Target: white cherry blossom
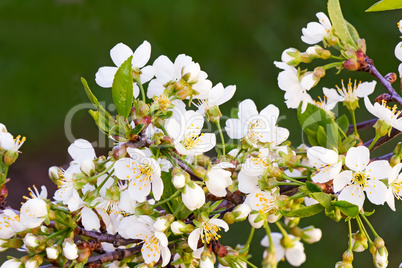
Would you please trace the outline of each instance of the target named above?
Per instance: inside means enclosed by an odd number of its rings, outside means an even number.
[[[304,43],[312,45],[321,42],[325,36],[329,34],[331,30],[332,26],[330,21],[328,17],[322,12],[317,12],[316,15],[319,21],[319,23],[315,22],[311,22],[307,24],[307,27],[302,29],[303,34],[301,38]]]
[[[370,153],[367,147],[363,146],[349,148],[345,158],[345,164],[350,170],[343,171],[333,180],[334,192],[341,192],[338,197],[338,200],[344,200],[356,205],[360,208],[362,208],[365,198],[364,192],[366,192],[367,197],[372,204],[383,205],[386,199],[387,186],[380,180],[388,178],[391,172],[391,168],[388,161],[382,160],[374,161],[370,163]]]
[[[218,233],[221,229],[222,227],[226,233],[227,232],[229,228],[228,224],[224,221],[220,219],[213,218],[205,221],[200,222],[198,228],[194,229],[190,234],[188,238],[188,243],[190,248],[194,251],[196,252],[199,239],[201,238],[202,243],[207,244],[209,244],[212,239],[217,240],[221,237]]]
[[[4,209],[0,215],[0,239],[9,239],[13,237],[16,233],[23,231],[27,228],[21,222],[20,216],[17,214],[11,209]]]
[[[341,83],[343,88],[336,86],[336,89],[323,87],[324,94],[328,99],[328,103],[347,102],[352,102],[358,100],[359,98],[363,98],[373,93],[376,85],[376,81],[359,83],[356,82],[352,83],[350,78],[346,88],[342,79]]]
[[[152,187],[152,191],[155,199],[159,200],[163,191],[163,183],[161,177],[161,169],[158,163],[155,159],[146,157],[144,153],[140,150],[135,148],[128,148],[127,151],[131,158],[122,158],[117,161],[114,166],[116,176],[121,180],[128,180],[128,191],[135,200],[139,202],[143,202],[151,191],[151,185]]]
[[[402,131],[402,117],[398,117],[401,113],[402,112],[398,110],[396,103],[392,108],[386,105],[387,104],[385,100],[382,101],[382,104],[377,103],[377,102],[372,105],[368,97],[364,97],[365,106],[368,111],[379,119],[384,121],[392,126],[392,127]]]
[[[45,186],[41,186],[41,192],[39,193],[35,186],[33,192],[29,187],[31,198],[25,198],[28,200],[20,207],[20,222],[27,228],[34,228],[40,226],[47,216],[48,214],[48,206],[45,200],[43,200],[47,198],[47,190]]]
[[[173,138],[175,147],[178,152],[183,155],[194,156],[201,154],[210,150],[216,145],[216,136],[211,133],[201,133],[202,127],[203,129],[204,119],[202,115],[194,111],[186,111],[181,116],[179,120],[172,118],[167,122],[165,126],[166,130],[171,138]]]
[[[264,191],[258,190],[253,192],[248,195],[247,195],[245,203],[246,204],[250,207],[252,211],[258,211],[260,215],[269,216],[267,215],[272,214],[277,211],[278,207],[276,203],[276,197],[278,193],[279,189],[280,188],[275,188],[271,190],[273,191]]]
[[[284,128],[276,126],[279,115],[279,110],[275,105],[271,104],[266,107],[259,113],[256,106],[252,100],[246,99],[239,104],[239,110],[238,115],[239,119],[227,119],[225,129],[228,135],[232,139],[241,139],[243,138],[255,147],[261,147],[259,143],[269,143],[273,147],[277,146],[287,139],[289,135],[289,131]]]
[[[133,56],[132,61],[132,69],[136,71],[140,70],[141,73],[140,76],[141,83],[145,83],[152,79],[154,75],[153,66],[145,66],[149,60],[151,52],[151,46],[149,42],[145,41],[133,52],[126,44],[119,43],[111,49],[110,54],[112,60],[117,67],[100,67],[96,75],[95,82],[100,86],[106,88],[111,88],[112,86],[114,77],[119,67],[131,56]],[[138,85],[134,81],[133,86],[134,86],[133,90],[135,99],[139,94],[139,89]]]
[[[198,105],[196,105],[198,109],[197,112],[204,115],[207,110],[215,106],[218,106],[224,103],[225,103],[231,99],[235,93],[236,89],[236,86],[232,85],[225,87],[221,84],[223,83],[219,83],[213,87],[209,92],[208,97],[205,99],[201,99]]]
[[[155,230],[154,225],[154,220],[147,216],[142,216],[138,217],[134,216],[128,216],[130,217],[123,218],[119,227],[119,234],[123,237],[127,239],[139,239],[143,240],[143,243],[141,251],[142,256],[144,260],[147,264],[154,262],[158,262],[161,256],[162,258],[162,267],[166,266],[169,262],[171,257],[171,253],[168,247],[168,239],[164,233],[159,231]]]
[[[284,69],[279,74],[277,79],[279,88],[285,92],[285,102],[288,108],[297,109],[302,102],[302,112],[304,112],[307,106],[307,104],[312,102],[312,99],[308,92],[315,84],[316,82],[311,75],[305,75],[299,78],[299,74],[296,68],[292,66],[290,66],[283,62],[274,62],[277,68]]]
[[[278,262],[282,260],[286,257],[286,260],[293,266],[299,266],[306,261],[306,256],[304,252],[304,246],[295,236],[288,234],[289,238],[293,240],[293,247],[286,248],[282,245],[281,240],[284,236],[280,233],[272,232],[271,234],[273,245],[275,249],[275,253],[276,261]],[[261,240],[261,245],[265,247],[269,247],[269,243],[268,236],[266,236]]]
[[[402,61],[402,41],[400,42],[399,42],[395,48],[394,53],[397,59],[401,61]]]
[[[151,81],[148,88],[147,94],[148,98],[152,98],[155,96],[161,96],[165,88],[164,89],[164,84],[171,82],[177,82],[182,79],[183,75],[189,74],[188,83],[192,90],[195,90],[198,94],[193,97],[199,99],[204,99],[208,98],[208,94],[212,87],[212,83],[207,79],[208,75],[203,71],[200,70],[199,64],[194,62],[191,57],[184,54],[179,54],[176,58],[174,63],[167,57],[163,55],[159,57],[154,61],[153,66],[156,78]]]
[[[313,146],[307,150],[307,156],[311,165],[317,169],[315,174],[312,178],[313,182],[320,183],[324,183],[335,178],[340,172],[342,167],[342,162],[343,161],[339,160],[338,153],[333,150],[330,150],[323,147],[317,146]]]

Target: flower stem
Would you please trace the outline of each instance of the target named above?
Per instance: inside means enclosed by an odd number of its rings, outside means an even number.
[[[354,126],[354,131],[355,135],[359,137],[358,130],[357,131],[357,126],[355,114],[355,110],[349,110],[351,114],[352,118],[353,128]]]
[[[284,238],[286,238],[288,235],[287,231],[285,230],[279,221],[276,221],[275,223],[281,232]]]
[[[271,252],[272,252],[276,249],[274,249],[273,239],[272,241],[271,231],[267,221],[265,219],[264,223],[264,227],[266,231],[268,237],[269,243],[269,247],[268,251]]]
[[[349,217],[348,223],[349,239],[349,243],[348,250],[352,250],[352,236],[351,221]]]
[[[288,180],[292,182],[294,182],[293,186],[294,185],[304,185],[304,183],[299,181],[284,174],[283,173],[282,178]],[[283,185],[285,185],[284,183]]]
[[[136,80],[136,82],[140,89],[142,97],[143,102],[146,102],[145,91],[141,82],[141,81]]]
[[[245,245],[245,247],[249,247],[253,238],[255,229],[253,226],[250,231],[250,233],[247,241]]]
[[[368,234],[368,233],[363,224],[363,223],[360,218],[359,215],[357,215],[356,220],[358,224],[359,228],[360,229],[362,233],[364,233],[367,238],[369,242],[369,243],[373,243],[369,235]]]
[[[379,237],[379,235],[378,235],[373,227],[367,218],[364,214],[361,214],[362,217],[365,221],[369,227],[375,237]]]
[[[171,200],[175,198],[181,193],[181,189],[180,189],[178,190],[174,193],[174,194],[167,198],[162,201],[159,202],[153,205],[154,208],[159,206],[165,203],[170,201]]]
[[[182,201],[176,209],[176,211],[174,211],[173,216],[176,217],[177,215],[182,209],[184,205],[184,204]]]
[[[226,153],[225,148],[226,150],[225,146],[225,142],[223,134],[220,123],[220,119],[219,119],[214,123],[216,123],[218,130],[219,131],[222,144],[222,152],[224,156]]]
[[[97,175],[92,177],[89,177],[87,180],[90,182],[95,180],[100,177],[106,173],[111,169],[113,168],[114,164],[111,165],[106,169]]]
[[[239,257],[239,259],[240,259],[244,262],[248,264],[248,266],[252,267],[253,268],[257,268],[257,266],[256,266],[244,258]]]
[[[377,132],[369,147],[367,148],[370,150],[371,150],[381,136],[382,135],[378,135]]]

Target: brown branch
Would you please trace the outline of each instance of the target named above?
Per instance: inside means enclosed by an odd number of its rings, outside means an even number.
[[[378,140],[375,144],[371,150],[372,151],[384,144],[388,142],[402,133],[402,132],[394,128],[393,128],[389,136],[384,136],[378,139]],[[365,145],[363,146],[369,147],[373,140],[374,139],[372,139],[363,144]]]
[[[113,235],[96,231],[90,231],[80,227],[76,227],[75,231],[75,235],[79,235],[95,239],[100,242],[105,242],[113,244],[114,247],[117,247],[141,242],[143,240],[133,239],[126,239],[119,235],[120,234]]]
[[[382,156],[370,159],[373,161],[378,160],[387,160],[389,161],[393,155],[393,152],[386,154]]]
[[[376,68],[374,65],[373,60],[368,57],[367,55],[363,54],[363,55],[359,60],[361,67],[359,70],[362,71],[367,72],[377,78],[381,83],[387,90],[389,94],[388,99],[394,101],[399,104],[402,105],[402,98],[396,91],[392,86],[389,80],[382,75],[380,73]]]
[[[87,266],[88,264],[89,266],[90,267],[100,267],[101,264],[114,261],[120,261],[126,258],[137,254],[141,252],[142,244],[132,248],[124,249],[116,249],[115,251],[100,255],[96,256],[92,256],[88,258]]]

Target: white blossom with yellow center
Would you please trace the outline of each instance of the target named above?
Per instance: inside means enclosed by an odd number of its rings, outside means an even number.
[[[273,191],[264,191],[258,190],[251,193],[247,196],[245,203],[250,207],[252,211],[258,211],[260,215],[265,215],[267,216],[276,212],[277,210],[276,197],[278,193],[279,189],[280,188],[275,188],[271,190]]]
[[[199,223],[202,225],[200,227],[193,230],[190,234],[188,238],[188,243],[190,248],[194,251],[198,250],[197,249],[199,239],[201,239],[202,243],[207,244],[209,244],[211,240],[217,240],[221,237],[218,233],[221,229],[222,227],[226,233],[227,232],[229,228],[228,224],[224,221],[220,219],[213,218],[208,220],[204,222]]]
[[[402,173],[400,173],[400,172],[402,168],[402,163],[399,163],[393,167],[391,172],[388,178],[388,184],[389,186],[387,192],[386,201],[392,210],[396,211],[395,206],[395,198],[400,201],[402,198]]]
[[[260,112],[258,112],[256,105],[252,100],[246,99],[239,104],[238,119],[227,119],[225,129],[228,135],[232,139],[241,139],[243,138],[254,147],[262,147],[262,145],[269,143],[273,148],[287,139],[289,135],[289,131],[276,125],[279,115],[279,110],[275,105],[271,104],[269,105]]]
[[[342,79],[341,82],[342,86],[341,88],[336,85],[336,89],[323,87],[324,95],[328,98],[327,103],[331,103],[335,105],[338,102],[351,102],[356,101],[360,98],[363,98],[371,94],[374,90],[376,85],[376,81],[359,83],[355,80],[353,84],[350,79],[346,87]]]
[[[387,123],[391,125],[393,127],[401,131],[402,131],[402,119],[400,116],[401,112],[398,108],[395,104],[392,108],[388,106],[387,107],[387,103],[384,99],[381,104],[377,103],[377,102],[372,105],[368,97],[364,98],[365,105],[368,111],[379,119],[383,120]]]
[[[11,209],[4,209],[0,215],[0,239],[9,239],[13,237],[16,233],[24,231],[27,228],[21,223],[20,218],[21,217],[17,214]]]
[[[144,241],[138,244],[142,244],[141,253],[144,260],[147,264],[154,262],[158,262],[161,256],[162,258],[162,267],[166,266],[169,262],[171,257],[171,253],[168,247],[168,240],[166,236],[163,232],[157,231],[153,226],[154,220],[148,216],[130,216],[123,219],[122,220],[119,226],[119,234],[123,237],[127,239],[140,239]]]
[[[34,228],[40,226],[45,219],[48,214],[48,208],[47,203],[43,200],[47,198],[47,190],[45,186],[42,186],[40,194],[34,185],[34,190],[33,192],[29,187],[31,198],[25,197],[23,198],[27,200],[21,207],[20,210],[20,216],[21,222],[25,227],[30,228]]]
[[[345,158],[345,164],[350,170],[343,171],[333,180],[334,191],[337,192],[341,191],[338,197],[338,200],[344,200],[356,205],[360,208],[362,208],[365,198],[364,192],[366,192],[367,197],[372,204],[383,205],[386,199],[387,186],[380,180],[388,178],[391,172],[391,168],[388,161],[382,160],[370,162],[370,153],[367,147],[363,146],[349,148]]]
[[[201,99],[199,105],[196,105],[198,109],[197,112],[198,112],[204,115],[206,111],[214,106],[218,106],[230,100],[233,96],[236,90],[236,86],[232,85],[224,88],[223,84],[219,83],[213,87],[209,92],[208,98],[204,99]]]
[[[194,156],[201,154],[210,150],[215,146],[216,142],[216,136],[212,133],[201,133],[202,127],[203,129],[204,119],[202,115],[194,111],[185,111],[177,118],[171,118],[166,124],[166,129],[170,137],[173,138],[175,147],[178,152],[183,155]]]
[[[141,150],[134,148],[128,148],[127,151],[130,157],[131,158],[124,158],[117,160],[114,166],[115,172],[114,174],[121,180],[128,180],[128,191],[133,199],[139,202],[143,202],[151,191],[151,187],[152,185],[152,190],[155,200],[160,200],[163,190],[163,183],[161,177],[161,169],[158,162],[152,158],[148,158]]]

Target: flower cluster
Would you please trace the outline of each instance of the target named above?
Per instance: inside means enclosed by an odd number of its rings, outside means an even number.
[[[243,100],[221,128],[222,113],[219,107],[235,95],[236,86],[212,82],[205,71],[189,56],[180,53],[173,61],[162,54],[151,63],[151,44],[145,40],[135,51],[120,42],[110,52],[114,67],[100,67],[94,81],[101,87],[110,88],[117,114],[110,114],[100,103],[86,81],[82,79],[85,91],[95,108],[90,112],[100,130],[116,143],[106,156],[98,156],[90,141],[82,139],[75,140],[67,149],[72,160],[66,169],[54,166],[49,169],[49,177],[58,187],[51,200],[44,185],[39,192],[35,186],[18,211],[6,206],[8,169],[16,160],[25,138],[11,136],[4,125],[0,123],[0,251],[15,248],[26,253],[21,259],[8,259],[1,267],[38,267],[47,261],[61,267],[107,266],[113,267],[210,267],[257,267],[250,262],[250,248],[255,229],[263,228],[266,234],[260,243],[265,249],[262,262],[263,267],[277,267],[279,262],[286,260],[293,266],[301,266],[306,260],[305,247],[320,240],[323,232],[314,226],[300,227],[301,219],[323,212],[331,220],[347,222],[349,231],[349,246],[335,267],[352,267],[353,253],[370,249],[375,267],[387,267],[388,252],[383,241],[368,220],[369,213],[364,210],[366,198],[374,205],[387,205],[396,211],[395,199],[402,199],[402,143],[390,154],[375,158],[370,157],[372,151],[400,133],[402,126],[398,104],[402,106],[402,99],[392,87],[392,79],[382,77],[366,54],[366,45],[352,25],[347,22],[331,0],[329,14],[336,14],[337,19],[329,18],[322,12],[316,14],[319,22],[310,22],[302,31],[302,41],[310,46],[303,53],[295,48],[285,49],[280,62],[273,63],[279,68],[278,87],[285,92],[284,97],[288,108],[297,109],[297,118],[311,146],[303,144],[295,146],[289,141],[290,131],[281,125],[279,108],[272,103],[259,110],[252,99]],[[374,106],[368,97],[374,93],[377,82],[341,82],[341,87],[323,88],[324,99],[316,102],[309,94],[331,68],[370,72],[389,90],[377,97]],[[220,238],[230,229],[230,225],[243,220],[251,225],[249,239],[235,248],[221,243]],[[376,119],[357,124],[355,114],[360,98],[364,98],[365,107]],[[317,59],[333,61],[312,71],[300,69],[300,65],[307,64]],[[358,133],[368,126],[373,126],[375,133],[374,139],[365,142]],[[347,115],[338,115],[334,109],[340,101],[348,109],[352,120],[351,125]],[[395,56],[402,61],[402,43],[395,48]],[[356,221],[357,230],[353,234],[351,221]],[[397,103],[391,109],[388,105],[389,101]],[[272,225],[279,231],[271,232]]]

